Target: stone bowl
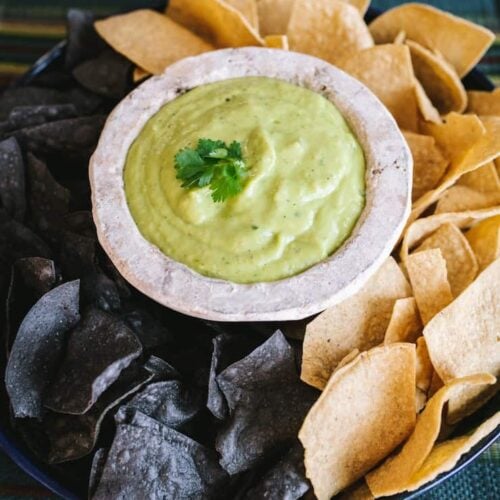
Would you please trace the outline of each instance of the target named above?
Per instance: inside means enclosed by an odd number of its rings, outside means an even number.
[[[374,94],[358,81],[326,62],[310,56],[281,50],[250,47],[214,51],[180,61],[167,69],[163,74],[151,78],[130,93],[110,114],[90,163],[93,212],[99,241],[118,270],[138,290],[163,305],[191,316],[220,321],[278,321],[302,319],[324,310],[357,292],[390,254],[402,231],[409,214],[411,200],[412,156],[395,120]],[[212,82],[247,76],[263,76],[276,78],[304,87],[321,94],[334,103],[343,115],[363,148],[366,162],[366,205],[350,237],[329,257],[297,275],[279,281],[240,284],[204,276],[167,256],[141,235],[129,211],[124,190],[123,171],[129,148],[148,120],[164,105],[189,89]]]

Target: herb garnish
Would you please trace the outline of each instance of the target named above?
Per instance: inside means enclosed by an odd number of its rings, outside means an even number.
[[[201,138],[198,142],[196,149],[188,148],[181,149],[175,156],[175,166],[177,173],[176,178],[182,180],[182,187],[189,189],[200,187],[210,186],[214,202],[220,202],[241,192],[243,188],[243,182],[247,174],[247,168],[243,159],[240,142],[233,141],[228,147],[224,141]]]

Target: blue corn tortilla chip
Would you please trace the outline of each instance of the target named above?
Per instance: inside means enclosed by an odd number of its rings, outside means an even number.
[[[9,114],[15,107],[23,106],[52,105],[57,104],[66,104],[71,103],[73,98],[71,94],[63,92],[55,89],[31,86],[22,86],[5,89],[0,100],[0,120],[8,120]]]
[[[9,114],[7,121],[10,130],[15,130],[27,127],[39,125],[47,122],[60,120],[77,116],[77,110],[74,104],[70,103],[65,104],[55,104],[23,106],[19,106],[12,109]]]
[[[216,439],[216,448],[221,456],[221,465],[232,475],[249,469],[257,465],[268,456],[289,445],[295,438],[306,414],[318,396],[318,392],[300,381],[297,369],[294,351],[281,332],[277,332],[245,358],[231,365],[216,377],[217,382],[228,403],[230,416],[219,432]]]
[[[43,296],[30,310],[22,322],[13,345],[7,365],[5,377],[6,385],[13,411],[15,417],[22,417],[41,418],[43,414],[43,397],[60,360],[64,344],[66,332],[74,326],[80,320],[79,309],[79,281],[73,281],[61,285],[53,289]]]
[[[47,243],[30,229],[19,222],[13,219],[4,211],[0,209],[0,261],[9,264],[20,258],[36,256],[50,258],[52,254],[51,250]]]
[[[218,464],[216,453],[175,430],[164,425],[137,411],[129,424],[119,424],[103,470],[100,481],[94,496],[94,500],[103,499],[157,498],[172,499],[195,499],[212,498],[218,490],[227,481],[227,475]]]
[[[105,115],[94,115],[54,121],[31,127],[24,128],[15,132],[15,136],[28,150],[41,153],[66,152],[76,152],[84,154],[89,154],[94,150],[105,121]]]
[[[25,169],[22,154],[19,146],[15,138],[12,137],[0,142],[0,202],[8,214],[17,221],[23,221],[26,208],[25,187]]]
[[[101,477],[107,458],[108,450],[104,448],[98,448],[93,456],[89,479],[88,490],[88,498],[91,499],[94,495]]]
[[[115,282],[106,276],[100,269],[97,264],[96,251],[96,241],[94,237],[85,236],[81,234],[77,234],[71,231],[66,231],[63,236],[60,247],[60,259],[63,275],[68,279],[80,278],[81,282],[81,293],[85,303],[97,306],[104,311],[112,311],[120,309],[121,304],[120,295]]]
[[[193,391],[188,390],[179,380],[169,380],[150,384],[119,409],[115,416],[116,423],[127,423],[131,419],[131,415],[138,411],[173,429],[182,430],[185,425],[198,415],[203,405],[201,395]]]
[[[126,58],[112,50],[106,48],[97,58],[88,60],[78,65],[73,71],[73,75],[80,84],[87,89],[99,95],[106,97],[117,99],[123,98],[131,89],[130,81],[131,63]]]
[[[231,364],[241,359],[248,354],[262,342],[262,337],[258,335],[242,335],[222,333],[212,339],[213,349],[209,376],[208,387],[207,406],[211,413],[218,419],[223,420],[229,415],[229,409],[225,398],[217,383],[217,375]]]
[[[263,499],[298,500],[303,497],[310,489],[311,485],[305,476],[304,459],[304,451],[298,439],[297,442],[275,465],[270,468],[259,478],[257,483],[246,492],[243,498],[246,500]]]
[[[68,32],[67,43],[65,53],[65,67],[71,69],[79,63],[87,59],[94,57],[100,53],[106,46],[105,42],[98,35],[94,27],[94,16],[91,11],[76,9],[68,9],[67,16],[67,28]]]
[[[59,370],[54,382],[48,390],[44,402],[46,407],[56,412],[80,415],[86,413],[98,399],[118,378],[122,371],[141,355],[142,351],[141,345],[133,332],[119,318],[98,309],[91,308],[83,314],[81,321],[68,335],[65,357]]]
[[[53,260],[37,257],[29,257],[17,260],[12,267],[11,272],[11,277],[6,299],[4,332],[6,352],[9,353],[15,335],[23,319],[34,304],[46,293],[55,286],[58,278]]]
[[[72,415],[49,412],[45,415],[42,425],[48,442],[48,450],[44,460],[52,464],[75,460],[90,454],[95,447],[103,421],[107,414],[122,401],[134,393],[154,378],[155,374],[139,366],[134,365],[125,370],[120,377],[101,397],[91,410],[82,415]]]
[[[30,208],[37,228],[44,234],[54,225],[54,220],[58,221],[69,210],[70,192],[56,181],[44,162],[29,152],[27,158],[28,169],[29,199]]]
[[[144,309],[135,309],[123,315],[123,318],[132,329],[139,339],[145,350],[151,349],[167,343],[172,340],[172,336],[170,332],[161,322],[156,319]]]

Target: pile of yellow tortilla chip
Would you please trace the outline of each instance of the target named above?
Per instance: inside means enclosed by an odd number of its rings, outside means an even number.
[[[135,80],[159,73],[176,60],[218,48],[254,45],[308,53],[331,62],[367,85],[391,111],[409,145],[414,159],[413,208],[399,247],[358,293],[304,324],[283,327],[296,339],[305,328],[301,378],[323,392],[303,423],[299,436],[305,449],[306,471],[318,499],[327,499],[354,484],[346,498],[379,497],[414,490],[455,466],[460,457],[500,424],[499,412],[469,434],[447,438],[455,423],[469,415],[495,394],[500,367],[500,163],[500,88],[492,92],[466,91],[461,80],[477,63],[495,39],[491,31],[427,5],[406,4],[388,11],[367,26],[363,19],[369,0],[171,0],[165,14],[145,9],[95,22],[96,30],[114,48],[136,64]]]

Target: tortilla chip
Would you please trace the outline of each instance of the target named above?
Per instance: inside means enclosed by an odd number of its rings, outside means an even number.
[[[483,91],[467,91],[468,101],[467,112],[474,113],[482,116],[485,115],[491,115],[500,116],[500,88],[496,88],[495,90],[489,92]]]
[[[17,220],[23,221],[26,209],[25,180],[25,167],[21,150],[18,143],[13,136],[0,142],[0,156],[2,160],[0,164],[0,203],[10,216]]]
[[[374,348],[360,355],[352,362],[333,374],[324,391],[305,418],[299,437],[305,449],[306,474],[313,484],[315,496],[320,500],[329,499],[338,492],[358,479],[401,443],[411,432],[415,424],[415,346],[411,344],[396,343]]]
[[[458,298],[424,327],[424,334],[429,352],[434,368],[442,380],[446,383],[453,379],[476,373],[489,373],[495,376],[500,375],[500,358],[498,354],[498,342],[497,337],[500,330],[500,316],[497,311],[500,303],[500,260],[497,259],[484,270],[478,277]],[[477,404],[483,403],[486,398],[492,395],[492,390],[485,393],[467,391],[449,403],[449,421],[452,423],[477,408]]]
[[[259,31],[259,21],[256,0],[224,0],[226,4],[228,4],[240,12],[247,21],[250,26],[258,33]]]
[[[477,259],[479,267],[479,271],[481,271],[500,256],[500,215],[498,216],[489,218],[481,222],[469,230],[465,235]]]
[[[336,500],[372,500],[375,498],[371,493],[364,479],[363,478],[346,489],[336,497]]]
[[[376,497],[392,495],[406,490],[413,477],[419,470],[430,453],[438,436],[441,427],[443,408],[446,402],[463,386],[474,386],[494,383],[495,379],[489,374],[478,374],[472,376],[454,380],[439,390],[427,403],[425,408],[418,418],[414,431],[398,454],[389,458],[380,466],[365,477],[371,491]]]
[[[406,266],[420,314],[420,315],[425,326],[435,315],[449,304],[454,299],[451,290],[447,277],[446,261],[439,249],[431,249],[409,255],[406,262]]]
[[[434,215],[414,221],[406,229],[401,247],[400,254],[403,263],[406,261],[409,251],[424,240],[428,236],[438,229],[442,225],[448,222],[456,225],[461,229],[469,227],[483,220],[500,214],[500,206],[486,209],[473,211],[450,213],[445,213]]]
[[[366,85],[386,106],[392,114],[400,127],[406,130],[415,131],[417,127],[417,100],[415,90],[415,80],[408,46],[389,44],[361,50],[347,58],[337,63],[339,67]]]
[[[413,177],[412,200],[418,199],[436,186],[446,170],[449,163],[437,146],[433,137],[409,132],[402,132],[409,146],[412,153],[414,163],[413,172]]]
[[[281,34],[286,33],[294,1],[295,0],[257,0],[257,4],[259,20],[260,34],[263,36]]]
[[[392,41],[399,31],[404,30],[408,39],[415,41],[431,50],[440,52],[454,67],[460,78],[469,72],[478,62],[495,39],[494,33],[483,27],[433,7],[421,4],[408,4],[391,9],[379,16],[370,24],[369,28],[376,43],[386,43]]]
[[[478,271],[478,264],[474,254],[466,238],[457,226],[451,223],[445,223],[429,236],[423,242],[415,251],[415,253],[425,250],[434,249],[439,249],[446,262],[447,275],[453,296],[457,296],[476,278]]]
[[[416,392],[416,414],[420,413],[425,406],[428,398],[426,393],[417,387]]]
[[[340,0],[351,5],[357,8],[363,17],[366,12],[370,4],[371,0]]]
[[[442,120],[438,110],[436,109],[427,95],[420,82],[415,78],[414,85],[415,83],[415,90],[418,108],[422,117],[425,121],[429,121],[437,124],[441,124]]]
[[[227,2],[220,0],[169,0],[167,7],[167,15],[176,22],[217,47],[227,47],[262,46],[263,41],[258,33],[242,13]]]
[[[465,454],[484,438],[496,429],[500,422],[500,412],[498,412],[483,423],[470,434],[462,436],[436,444],[420,468],[412,477],[405,491],[413,491],[419,488],[423,485],[433,480],[439,475],[454,468],[461,456]]]
[[[466,186],[458,185],[454,185],[446,190],[442,195],[437,204],[434,213],[436,214],[456,212],[462,212],[470,210],[477,210],[495,206],[500,204],[500,190],[497,192],[480,192]]]
[[[417,338],[421,335],[423,327],[418,310],[415,298],[410,297],[408,298],[398,299],[394,304],[391,318],[384,337],[384,344],[399,342],[415,342]]]
[[[303,347],[302,368],[301,377],[303,381],[320,389],[325,386],[332,372],[341,360],[354,349],[363,351],[375,346],[382,342],[389,322],[395,301],[411,295],[410,287],[403,273],[393,258],[389,257],[377,273],[373,276],[369,280],[358,293],[323,312],[307,325]]]
[[[348,364],[356,358],[360,353],[359,349],[354,349],[341,360],[337,366],[336,370],[338,370],[344,366]]]
[[[393,41],[394,44],[404,44],[404,43],[406,39],[406,32],[403,30],[401,30],[395,37]]]
[[[231,475],[253,468],[274,455],[277,449],[295,438],[304,418],[318,397],[319,393],[301,382],[297,370],[295,352],[279,329],[265,342],[244,358],[232,364],[217,375],[216,381],[229,406],[229,417],[219,429],[215,442],[215,447],[220,456],[220,463]]]
[[[434,369],[430,359],[424,336],[417,338],[416,345],[416,387],[425,393],[427,392],[430,386]]]
[[[494,162],[490,162],[477,169],[462,175],[456,184],[466,186],[480,192],[500,192],[500,179],[497,171]]]
[[[64,349],[66,332],[75,326],[80,319],[79,308],[79,281],[73,281],[62,284],[43,295],[30,310],[22,322],[16,336],[7,365],[5,375],[5,382],[14,416],[20,418],[41,418],[44,412],[43,403],[43,397],[54,375]]]
[[[213,46],[207,43],[188,30],[173,21],[166,16],[152,10],[142,9],[125,14],[113,16],[106,19],[95,22],[95,27],[100,36],[114,49],[148,72],[155,74],[161,74],[167,66],[183,58],[212,50]]]
[[[298,499],[303,498],[310,489],[310,484],[305,475],[304,465],[303,461],[304,451],[300,443],[297,441],[284,456],[281,457],[276,463],[268,465],[265,471],[257,475],[255,483],[250,489],[245,492],[245,498],[250,499]]]
[[[467,104],[467,97],[465,89],[460,79],[451,65],[439,54],[435,53],[419,44],[411,40],[407,40],[406,43],[410,49],[412,62],[415,75],[422,85],[426,93],[441,114],[446,114],[452,111],[463,112]]]
[[[451,112],[446,118],[446,124],[440,125],[425,123],[426,132],[434,136],[439,147],[444,151],[446,156],[450,159],[451,163],[441,182],[436,188],[422,196],[413,206],[410,221],[415,220],[426,208],[439,199],[442,193],[453,184],[464,174],[480,167],[495,159],[500,153],[500,118],[494,117],[484,117],[480,120],[474,115],[459,115]]]
[[[440,388],[444,386],[444,383],[439,376],[435,370],[433,372],[429,389],[427,393],[428,398],[432,397]]]
[[[134,83],[136,83],[143,80],[151,75],[152,74],[139,66],[136,66],[133,71],[132,78]]]
[[[287,30],[291,50],[316,56],[334,64],[353,55],[360,50],[373,46],[373,41],[366,25],[357,9],[349,4],[341,2],[333,2],[329,0],[295,0]]]
[[[286,35],[269,35],[264,38],[265,45],[266,47],[280,49],[285,50],[289,50],[289,46],[288,39]]]

